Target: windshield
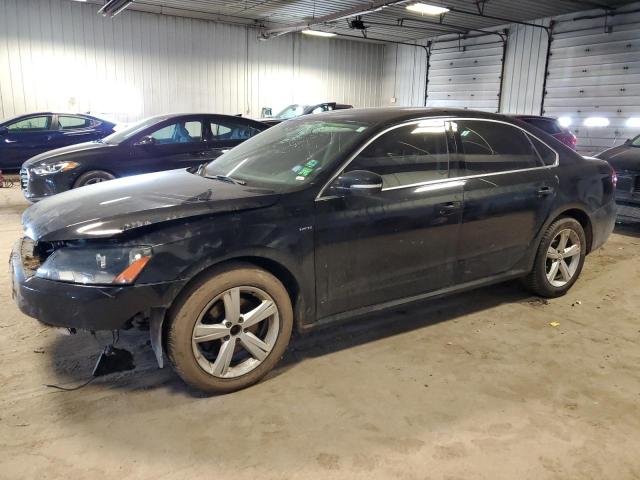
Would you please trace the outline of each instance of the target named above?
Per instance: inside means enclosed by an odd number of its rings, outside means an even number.
[[[640,147],[640,135],[638,135],[632,140],[630,144],[635,147]]]
[[[153,117],[146,118],[130,125],[123,129],[117,131],[103,138],[101,142],[109,144],[116,145],[136,135],[147,128],[157,123],[166,117],[153,116]]]
[[[303,114],[305,107],[304,105],[294,104],[290,105],[275,115],[275,118],[284,119],[288,119],[292,118],[297,117]]]
[[[345,152],[365,137],[365,132],[371,124],[365,122],[316,120],[308,115],[301,119],[279,124],[246,141],[207,165],[203,173],[206,177],[224,176],[236,181],[281,192],[293,190],[312,182],[315,177],[328,168]]]

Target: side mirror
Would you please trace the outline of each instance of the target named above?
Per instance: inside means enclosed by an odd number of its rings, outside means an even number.
[[[355,170],[350,172],[344,173],[337,178],[333,183],[331,188],[336,194],[347,195],[352,195],[367,196],[379,193],[382,189],[383,181],[381,176],[372,172],[364,170]]]
[[[143,136],[139,141],[135,143],[135,146],[144,146],[153,145],[157,142],[156,141],[153,137],[149,136]]]
[[[8,132],[9,131],[7,127],[0,127],[0,135],[6,135]]]

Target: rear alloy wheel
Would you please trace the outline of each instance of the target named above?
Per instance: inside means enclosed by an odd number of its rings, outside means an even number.
[[[199,389],[209,392],[224,393],[244,388],[258,381],[274,367],[285,351],[291,334],[293,319],[291,303],[286,289],[276,278],[266,271],[250,266],[242,268],[227,268],[196,284],[187,291],[170,314],[167,335],[167,346],[169,358],[179,375],[188,383]]]
[[[532,292],[545,297],[557,297],[565,294],[577,279],[582,269],[586,252],[586,239],[584,231],[580,223],[572,218],[564,217],[555,221],[549,226],[540,243],[532,272],[525,279],[525,284]]]
[[[108,172],[96,170],[92,171],[86,172],[79,177],[74,183],[73,188],[77,188],[88,185],[96,184],[115,179],[116,177],[112,174]]]

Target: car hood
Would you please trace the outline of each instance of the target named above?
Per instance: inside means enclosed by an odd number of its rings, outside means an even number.
[[[266,207],[275,203],[280,195],[268,190],[257,189],[203,177],[184,170],[173,170],[124,178],[67,191],[44,200],[28,208],[22,216],[26,235],[34,240],[53,241],[113,237],[130,230],[164,222],[198,216]]]
[[[630,170],[640,171],[640,147],[634,147],[627,145],[621,145],[605,151],[597,155],[598,158],[608,161],[617,171]]]
[[[99,142],[93,141],[68,146],[48,151],[44,153],[32,157],[23,164],[23,166],[29,168],[44,163],[49,160],[53,160],[57,161],[59,156],[86,152],[93,155],[99,150],[104,150],[117,147],[118,146]]]

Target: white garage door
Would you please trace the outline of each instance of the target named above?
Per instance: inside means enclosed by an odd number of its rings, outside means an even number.
[[[489,112],[498,112],[500,99],[500,82],[501,78],[504,52],[503,42],[495,35],[460,40],[434,43],[430,60],[427,107],[450,107],[481,110]]]
[[[558,21],[554,27],[554,31],[544,103],[544,114],[556,117],[565,117],[571,121],[571,128],[578,137],[578,151],[584,154],[592,154],[621,143],[626,139],[640,133],[640,27],[640,13],[628,13],[607,17],[579,19],[578,15]]]

